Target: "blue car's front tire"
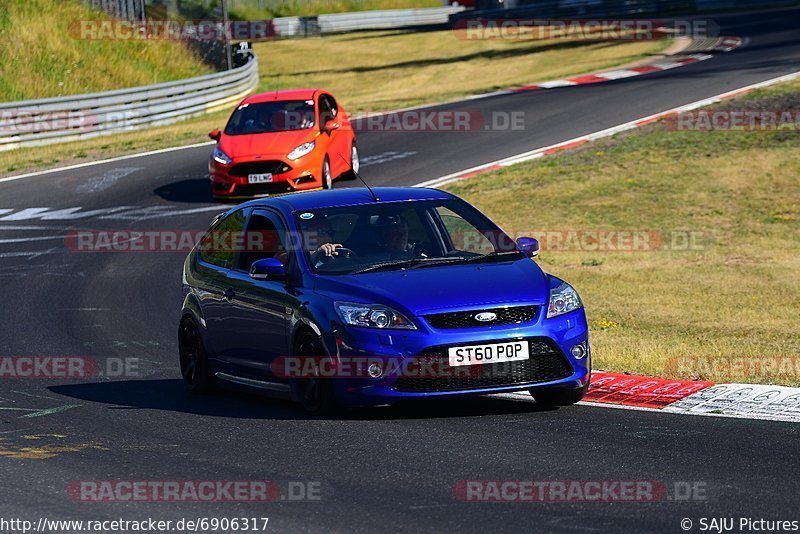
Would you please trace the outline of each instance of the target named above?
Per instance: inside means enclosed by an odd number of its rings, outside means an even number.
[[[313,415],[322,416],[334,414],[338,408],[333,385],[331,379],[317,375],[293,379],[292,388],[294,395],[299,401],[307,412]],[[300,358],[312,358],[318,362],[324,353],[321,340],[314,334],[307,332],[300,335],[295,345],[294,356]]]

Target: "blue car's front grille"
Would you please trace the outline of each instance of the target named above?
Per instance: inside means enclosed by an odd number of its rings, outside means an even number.
[[[414,376],[402,376],[395,383],[393,389],[402,392],[434,392],[479,389],[546,382],[567,378],[573,374],[574,368],[553,341],[546,338],[529,338],[530,358],[526,360],[455,368],[449,366],[446,346],[427,349],[417,357],[418,368],[435,369],[436,373]],[[503,342],[509,340],[497,340]]]
[[[533,321],[536,315],[537,306],[516,306],[512,307],[485,309],[462,312],[455,312],[424,315],[425,320],[433,327],[439,329],[453,329],[527,323]],[[482,314],[494,314],[494,319],[481,321],[476,317]]]

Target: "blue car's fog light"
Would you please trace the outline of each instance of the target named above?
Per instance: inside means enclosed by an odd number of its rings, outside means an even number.
[[[577,359],[581,359],[586,356],[587,351],[585,346],[583,343],[575,345],[571,348],[571,353],[573,357]]]
[[[371,363],[368,368],[368,373],[371,378],[378,378],[383,375],[383,370],[382,366],[378,363]]]

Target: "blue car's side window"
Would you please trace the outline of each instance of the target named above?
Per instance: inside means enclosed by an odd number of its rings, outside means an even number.
[[[200,259],[205,262],[223,268],[228,269],[233,267],[237,246],[243,231],[247,213],[242,209],[232,213],[211,228],[202,238],[198,247]]]
[[[269,211],[255,210],[251,215],[247,223],[247,227],[243,236],[241,250],[233,268],[242,271],[249,271],[251,265],[256,261],[267,258],[279,259],[284,265],[288,264],[288,255],[286,243],[286,232],[284,224],[277,215]]]

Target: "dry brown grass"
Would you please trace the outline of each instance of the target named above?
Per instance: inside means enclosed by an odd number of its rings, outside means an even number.
[[[231,16],[243,20],[258,20],[266,18],[289,16],[298,16],[370,10],[441,7],[441,0],[271,0],[267,1],[251,0],[236,0],[232,5]]]
[[[633,41],[599,42],[556,40],[465,40],[451,30],[431,32],[370,32],[300,40],[275,41],[257,44],[255,48],[261,60],[262,85],[266,89],[322,86],[338,94],[347,109],[362,111],[378,111],[447,100],[478,93],[581,74],[631,62],[661,51],[668,45],[669,41]]]
[[[450,190],[470,200],[509,230],[639,230],[657,232],[669,246],[672,235],[682,239],[688,231],[698,233],[695,251],[669,247],[639,253],[589,250],[542,251],[540,262],[545,269],[569,280],[584,298],[591,327],[596,368],[671,377],[800,385],[800,158],[800,135],[796,132],[675,132],[656,125],[645,130],[594,143],[582,149],[515,166],[448,186]],[[769,90],[771,97],[800,91],[800,82]]]

